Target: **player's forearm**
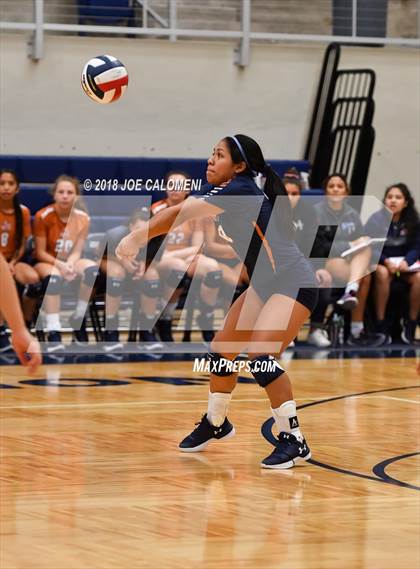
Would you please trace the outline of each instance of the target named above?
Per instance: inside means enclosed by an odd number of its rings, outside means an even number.
[[[45,250],[44,249],[36,248],[35,253],[36,258],[38,261],[48,263],[54,265],[56,262],[56,258]]]
[[[145,227],[133,232],[133,235],[137,236],[141,239],[147,231],[147,239],[149,240],[160,235],[166,234],[170,232],[170,230],[176,227],[180,224],[179,218],[180,206],[172,206],[160,212],[153,217]]]
[[[228,245],[216,243],[210,243],[212,244],[206,243],[206,251],[208,255],[228,259],[234,259],[238,257],[232,247]]]
[[[5,260],[2,254],[0,254],[0,287],[1,291],[0,300],[0,311],[3,315],[12,331],[18,331],[25,326],[22,314],[15,284],[6,261]]]

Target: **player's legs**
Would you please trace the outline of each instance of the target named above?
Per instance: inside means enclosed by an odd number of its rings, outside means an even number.
[[[150,347],[156,346],[157,339],[154,333],[153,329],[159,302],[161,289],[158,271],[153,267],[148,267],[143,277],[139,283],[140,289],[139,309],[140,339],[145,342],[151,342]]]
[[[376,316],[380,327],[384,321],[386,308],[389,298],[391,281],[394,277],[384,265],[378,265],[375,274],[375,284],[374,291],[376,314]]]
[[[210,365],[215,369],[210,375],[210,388],[207,413],[203,417],[197,428],[180,443],[180,449],[185,452],[195,452],[203,450],[214,439],[230,438],[235,432],[233,427],[227,418],[227,414],[232,392],[236,384],[238,373],[229,369],[228,364],[232,365],[235,358],[248,344],[252,334],[252,330],[263,304],[260,298],[250,286],[234,303],[227,314],[222,329],[217,332],[211,344],[211,352],[209,356]]]
[[[262,309],[256,323],[250,342],[250,356],[252,373],[259,385],[265,389],[271,404],[271,410],[279,433],[278,442],[275,449],[261,464],[264,468],[283,469],[290,468],[300,461],[309,459],[311,455],[308,447],[300,429],[291,383],[288,375],[275,359],[275,355],[281,355],[298,332],[310,315],[310,309],[303,304],[285,295],[275,294],[268,301]]]
[[[20,284],[26,288],[21,300],[22,304],[22,309],[27,326],[30,327],[37,301],[41,293],[42,285],[38,274],[33,267],[26,263],[18,262],[15,266],[14,279]]]
[[[191,279],[195,276],[200,279],[199,308],[199,314],[196,320],[199,327],[202,332],[205,341],[211,341],[214,336],[213,330],[214,310],[222,280],[223,273],[220,269],[217,261],[204,255],[199,254],[189,266],[187,270],[187,274]]]
[[[35,270],[46,288],[43,303],[43,308],[47,316],[55,313],[59,319],[60,305],[60,296],[62,280],[61,273],[54,265],[43,262],[35,264]],[[47,330],[48,328],[48,320],[47,322]],[[55,277],[50,279],[49,277]]]
[[[64,349],[61,339],[61,324],[60,317],[61,291],[63,280],[60,271],[53,265],[45,262],[41,262],[35,265],[35,269],[43,285],[45,292],[42,304],[42,307],[45,314],[47,336],[48,342],[48,351],[52,352],[59,351]]]
[[[172,320],[180,297],[184,289],[185,276],[188,264],[182,259],[164,255],[160,261],[155,265],[158,272],[160,280],[162,284],[162,291],[161,291],[164,308],[157,324],[161,341],[173,342],[172,329]]]
[[[420,306],[420,271],[415,273],[403,273],[400,277],[407,281],[410,287],[409,302],[409,311],[408,320],[404,322],[402,337],[404,342],[410,344],[414,342],[416,333],[417,321],[419,316]]]
[[[103,348],[106,353],[119,350],[123,347],[119,340],[119,331],[118,333],[119,321],[118,314],[122,298],[122,293],[124,281],[126,277],[126,272],[122,265],[117,261],[113,259],[107,259],[102,261],[100,267],[106,278],[105,307],[105,322],[104,339],[105,343]]]

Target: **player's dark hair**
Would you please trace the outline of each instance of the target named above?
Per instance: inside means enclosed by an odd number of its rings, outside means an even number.
[[[348,195],[352,194],[350,185],[345,175],[344,174],[335,172],[329,175],[324,179],[322,183],[322,187],[325,193],[329,182],[333,177],[337,177],[342,180],[345,186]]]
[[[415,206],[414,198],[413,198],[409,189],[406,184],[400,182],[388,186],[384,194],[383,203],[385,203],[385,200],[388,194],[391,189],[396,188],[400,190],[404,197],[407,203],[406,207],[401,211],[400,221],[404,223],[406,227],[408,240],[411,241],[415,239],[416,231],[418,230],[419,222],[419,214]]]
[[[249,136],[241,134],[237,134],[234,138],[230,136],[224,139],[229,149],[233,163],[238,164],[245,161],[246,169],[243,174],[254,176],[260,172],[265,178],[264,192],[274,206],[277,196],[288,196],[281,179],[272,167],[266,162],[259,144]],[[289,200],[287,198],[279,209],[280,222],[282,230],[289,236],[293,236],[293,230],[291,208]],[[243,155],[235,139],[238,141],[244,154]]]
[[[11,169],[0,169],[0,177],[4,174],[9,174],[13,177],[15,182],[17,186],[17,191],[13,197],[13,206],[15,218],[15,223],[16,227],[15,234],[15,243],[16,251],[20,251],[19,250],[22,244],[23,238],[23,216],[18,193],[19,189],[19,179],[15,171]]]

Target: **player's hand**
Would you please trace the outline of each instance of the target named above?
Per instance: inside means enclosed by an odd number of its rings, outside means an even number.
[[[20,330],[12,333],[11,340],[12,345],[21,364],[28,368],[30,373],[34,373],[38,367],[42,362],[41,349],[37,339],[32,336],[26,328]]]
[[[398,269],[398,271],[402,272],[406,272],[409,270],[409,266],[406,260],[402,260],[399,264]]]
[[[143,261],[141,261],[137,263],[137,268],[134,275],[133,276],[133,280],[140,280],[143,276],[145,272],[145,262]]]
[[[13,262],[9,262],[8,265],[11,275],[14,276],[15,274],[15,263]]]
[[[140,249],[146,245],[147,241],[147,232],[140,230],[131,233],[122,239],[116,249],[116,255],[119,260],[129,260],[134,261]]]
[[[124,259],[120,261],[125,270],[131,274],[135,274],[138,268],[139,263],[135,260]]]

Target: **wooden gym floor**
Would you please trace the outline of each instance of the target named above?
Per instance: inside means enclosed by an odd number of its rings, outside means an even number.
[[[419,558],[419,383],[415,357],[384,359],[291,360],[287,366],[294,383],[301,424],[312,450],[313,462],[288,471],[263,471],[258,462],[271,451],[271,422],[268,404],[261,389],[244,379],[236,389],[229,415],[238,433],[233,439],[211,445],[203,454],[181,454],[177,449],[178,441],[191,430],[206,408],[207,378],[192,373],[192,361],[157,361],[136,363],[44,365],[32,379],[18,366],[0,366],[1,384],[1,569],[123,569],[127,568],[292,569],[371,569],[418,568]]]

